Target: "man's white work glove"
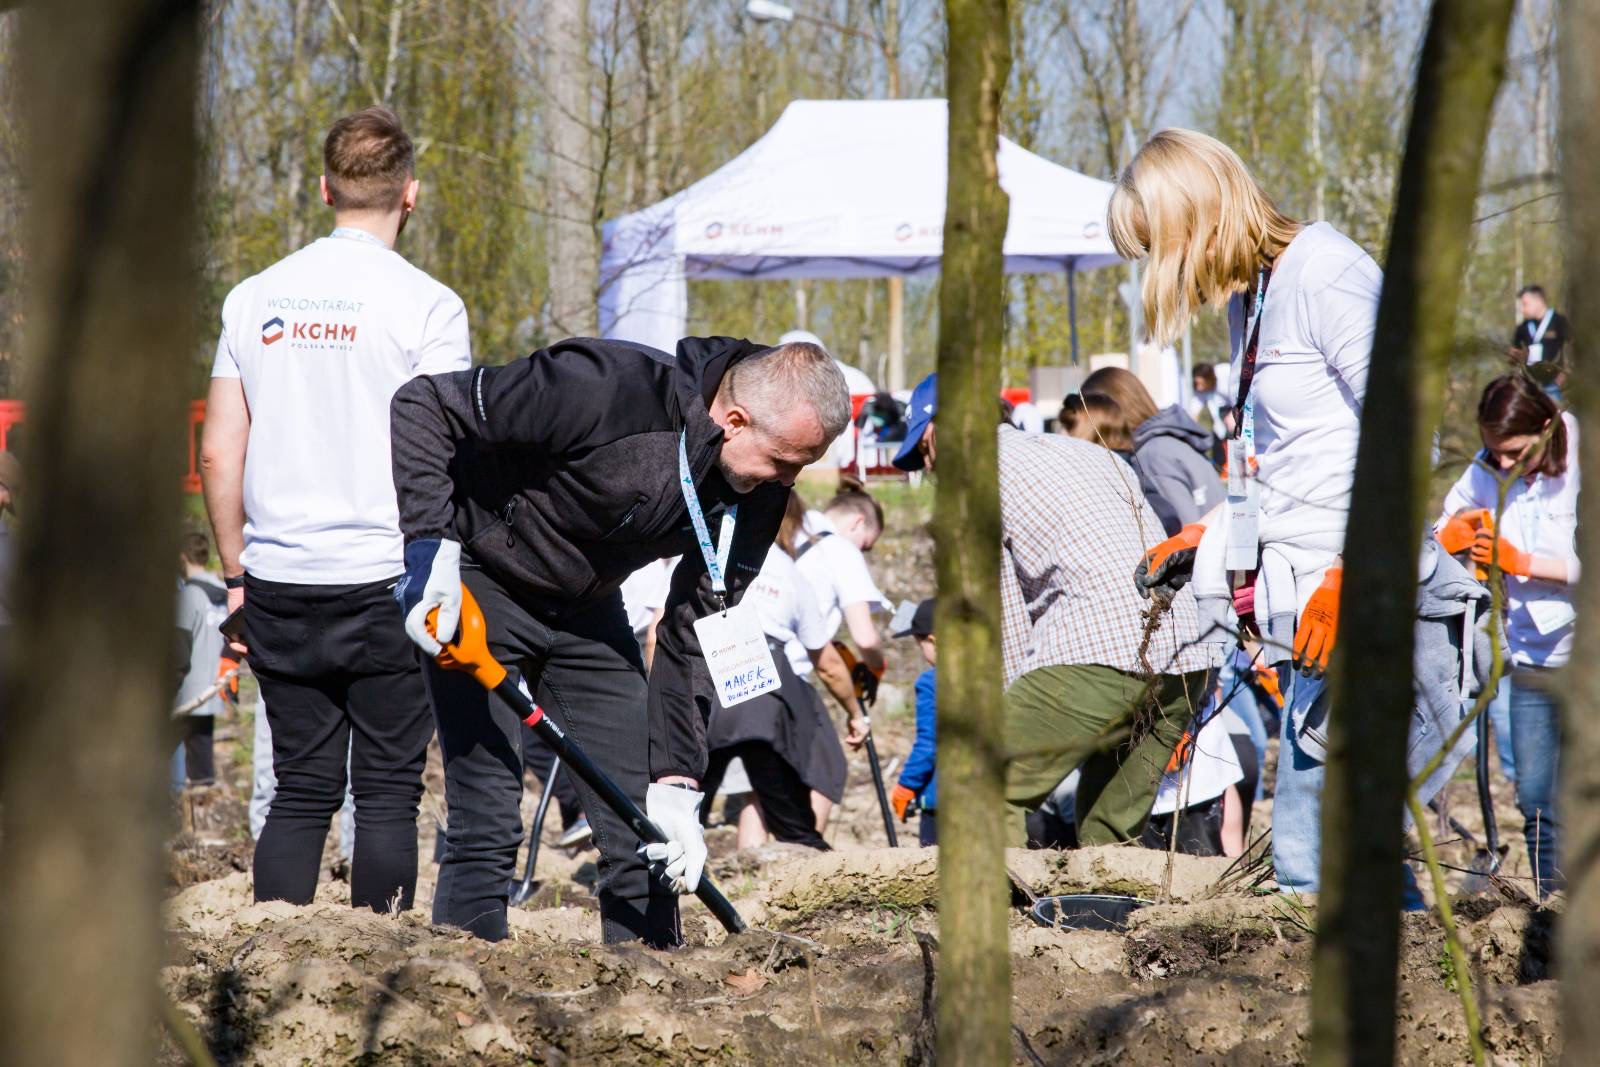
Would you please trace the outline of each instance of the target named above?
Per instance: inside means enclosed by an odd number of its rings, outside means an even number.
[[[662,878],[677,893],[695,893],[708,855],[698,814],[705,795],[697,790],[653,782],[647,787],[646,814],[667,839],[667,843],[648,843],[640,846],[638,852],[653,864],[663,865]]]
[[[446,539],[423,539],[407,544],[404,551],[405,573],[395,587],[394,595],[405,617],[405,630],[410,639],[432,657],[441,652],[442,644],[427,629],[427,617],[435,607],[439,612],[436,627],[439,638],[447,641],[454,638],[458,626],[462,601],[460,571],[461,546],[458,542]]]

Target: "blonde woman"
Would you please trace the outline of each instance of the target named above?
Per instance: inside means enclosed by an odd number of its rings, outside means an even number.
[[[1301,223],[1279,212],[1232,149],[1205,134],[1173,129],[1152,136],[1121,176],[1109,206],[1109,230],[1121,255],[1146,261],[1141,298],[1157,344],[1174,341],[1202,305],[1228,310],[1237,426],[1228,443],[1229,477],[1226,501],[1146,553],[1134,576],[1141,591],[1178,588],[1192,578],[1201,607],[1201,633],[1225,639],[1230,598],[1242,625],[1259,629],[1268,661],[1299,667],[1283,720],[1273,817],[1274,859],[1280,886],[1305,893],[1317,890],[1320,804],[1326,701],[1322,676],[1336,635],[1343,540],[1382,273],[1369,255],[1327,223]]]

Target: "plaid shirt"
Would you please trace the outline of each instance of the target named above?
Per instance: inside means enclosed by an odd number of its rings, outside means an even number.
[[[1001,569],[1002,649],[1007,686],[1029,670],[1058,665],[1097,664],[1142,674],[1137,654],[1144,627],[1140,613],[1150,605],[1136,591],[1131,576],[1145,549],[1165,539],[1163,528],[1142,495],[1137,475],[1119,456],[1097,445],[1058,435],[1034,435],[1003,425],[999,431],[999,470],[1003,556]],[[1193,593],[1183,590],[1152,639],[1147,658],[1157,674],[1185,673],[1215,667],[1215,645],[1200,644]]]

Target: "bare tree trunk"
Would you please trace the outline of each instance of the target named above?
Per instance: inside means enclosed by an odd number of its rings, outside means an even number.
[[[1413,110],[1401,169],[1366,394],[1345,551],[1344,624],[1335,656],[1331,748],[1322,800],[1321,891],[1313,972],[1312,1063],[1373,1066],[1393,1063],[1403,842],[1400,829],[1407,779],[1404,753],[1413,700],[1412,661],[1417,539],[1424,518],[1430,441],[1439,420],[1483,154],[1494,96],[1501,81],[1513,0],[1452,0],[1434,4],[1420,60]],[[1396,444],[1404,443],[1403,462],[1396,462]]]
[[[948,186],[939,310],[938,482],[934,526],[939,596],[941,835],[938,1048],[940,1063],[997,1064],[1010,1062],[1010,969],[1006,915],[1009,890],[1004,864],[1004,759],[999,587],[1000,539],[997,455],[997,393],[1001,383],[1004,291],[1002,247],[1010,207],[999,182],[996,159],[1001,102],[1010,67],[1009,21],[1006,0],[947,0]]]
[[[3,758],[3,830],[0,839],[0,1019],[9,1063],[113,1066],[152,1063],[160,939],[158,908],[162,879],[164,725],[176,685],[174,624],[185,365],[194,350],[196,151],[194,115],[199,13],[195,0],[53,0],[24,14],[22,55],[30,132],[29,451],[18,556]]]
[[[308,0],[294,0],[291,25],[291,54],[289,75],[295,110],[286,129],[287,174],[286,185],[286,226],[287,250],[295,250],[305,244],[308,196],[305,187],[305,132],[303,128],[308,109],[309,73],[305,56],[305,39],[308,32]]]
[[[549,187],[548,250],[551,329],[555,337],[592,335],[597,332],[598,248],[594,219],[596,170],[590,121],[591,75],[587,0],[546,0],[544,18],[546,109]]]
[[[1561,862],[1568,890],[1559,930],[1559,966],[1562,982],[1564,1064],[1584,1064],[1600,1044],[1600,1013],[1596,1013],[1592,997],[1600,979],[1600,722],[1595,713],[1600,701],[1600,623],[1600,514],[1600,493],[1591,491],[1580,496],[1580,556],[1585,568],[1576,598],[1579,615],[1570,667],[1563,672],[1566,692],[1562,707],[1561,794],[1559,800],[1562,821]],[[1559,35],[1559,111],[1566,273],[1569,279],[1600,278],[1600,158],[1600,75],[1593,58],[1600,43],[1600,0],[1563,0]],[[1568,358],[1576,363],[1567,388],[1579,418],[1591,422],[1600,402],[1593,361],[1600,320],[1600,298],[1592,283],[1568,286],[1569,309],[1581,341]],[[1578,434],[1578,464],[1600,463],[1600,435],[1590,432]]]

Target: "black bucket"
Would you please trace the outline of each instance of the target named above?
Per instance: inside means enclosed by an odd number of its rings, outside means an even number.
[[[1043,927],[1063,929],[1121,932],[1125,929],[1128,917],[1132,912],[1153,902],[1136,897],[1106,894],[1072,894],[1038,898],[1029,913],[1033,921]]]

